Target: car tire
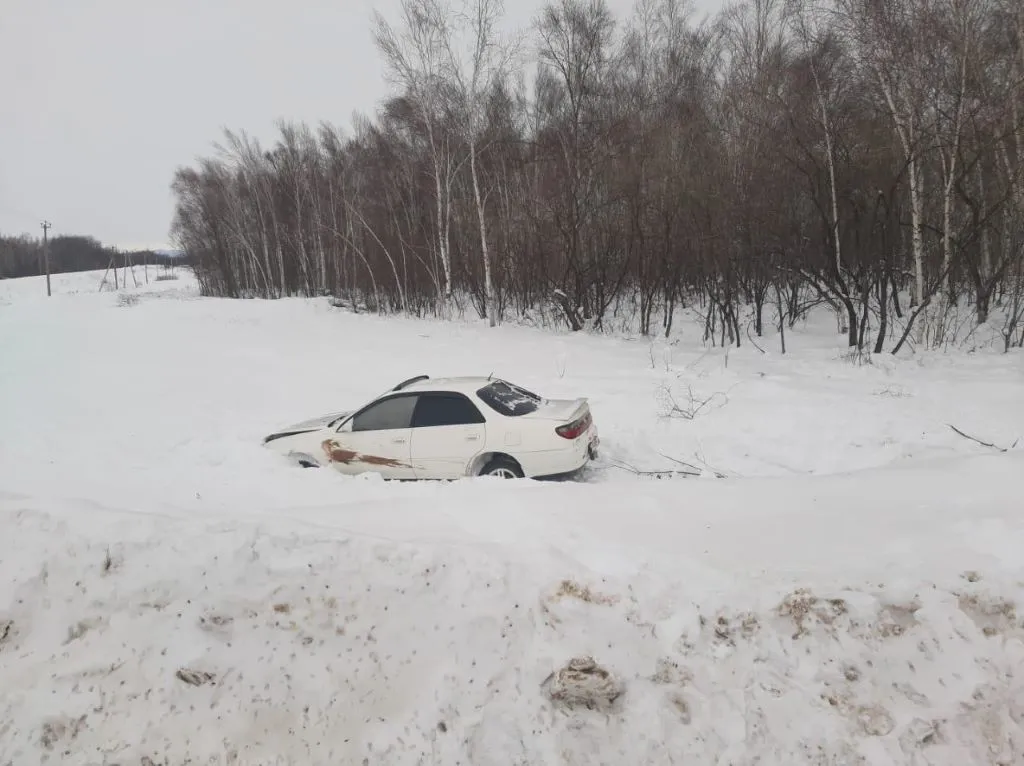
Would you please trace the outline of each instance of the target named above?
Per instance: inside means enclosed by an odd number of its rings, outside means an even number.
[[[498,457],[491,460],[480,472],[479,476],[491,476],[499,478],[511,479],[516,478],[523,478],[524,474],[521,468],[515,461],[505,457]]]

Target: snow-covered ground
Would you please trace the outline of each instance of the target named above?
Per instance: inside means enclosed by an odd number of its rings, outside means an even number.
[[[671,342],[353,315],[319,300],[235,301],[201,299],[184,271],[180,279],[115,293],[97,291],[101,274],[57,275],[50,300],[40,279],[0,283],[0,764],[574,764],[1024,764],[1024,446],[1001,452],[964,438],[948,426],[1007,449],[1024,435],[1024,355],[988,351],[851,363],[827,314],[792,332],[785,357],[772,337],[730,352],[702,349],[696,325]],[[408,376],[493,372],[549,396],[588,395],[602,435],[603,460],[580,483],[469,481],[404,485],[290,467],[259,446],[259,438],[279,425],[358,404]],[[551,699],[552,673],[586,655],[609,671],[610,704],[593,710]],[[706,477],[658,479],[650,472],[697,469]],[[683,411],[705,403],[693,419],[666,416],[672,401]]]

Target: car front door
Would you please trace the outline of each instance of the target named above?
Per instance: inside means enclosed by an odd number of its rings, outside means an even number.
[[[414,479],[416,475],[411,462],[411,423],[417,400],[416,394],[398,394],[372,403],[358,412],[342,424],[333,436],[321,444],[323,454],[333,467],[345,474],[377,473],[388,479]]]
[[[468,466],[472,460],[484,447],[486,434],[485,419],[476,406],[464,395],[452,392],[432,392],[420,394],[413,417],[411,460],[418,479],[455,479],[466,475]]]

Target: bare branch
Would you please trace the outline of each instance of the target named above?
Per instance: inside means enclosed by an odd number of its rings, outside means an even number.
[[[1018,441],[1016,441],[1008,448],[1003,448],[991,443],[982,440],[965,433],[951,424],[947,424],[949,428],[962,437],[985,447],[994,449],[1001,453],[1005,453],[1016,447]]]

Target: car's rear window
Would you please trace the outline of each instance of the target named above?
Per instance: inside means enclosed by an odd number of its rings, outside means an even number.
[[[495,380],[475,393],[488,407],[505,416],[518,416],[527,414],[537,411],[542,398],[527,390],[501,380]]]

